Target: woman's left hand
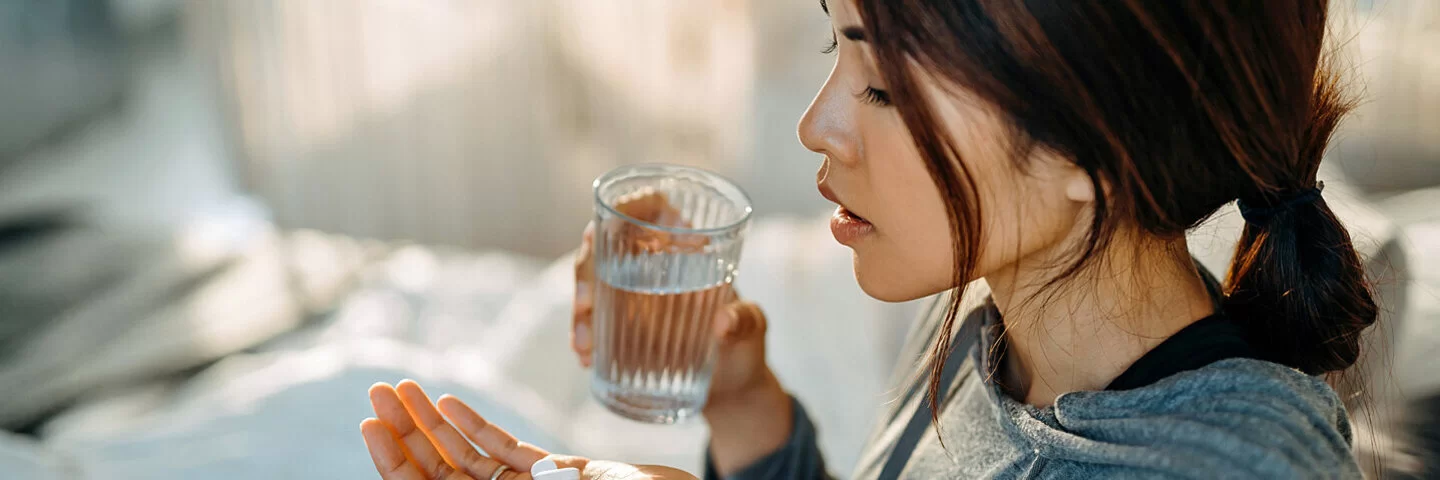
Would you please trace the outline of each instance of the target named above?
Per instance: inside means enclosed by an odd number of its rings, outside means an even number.
[[[520,441],[504,430],[490,423],[457,398],[445,394],[434,404],[415,381],[406,380],[393,387],[382,382],[370,387],[369,395],[376,417],[361,422],[361,432],[381,478],[385,480],[487,480],[493,478],[508,480],[530,480],[530,465],[548,456],[561,468],[573,467],[580,471],[582,480],[689,480],[697,477],[677,469],[655,466],[638,466],[606,461],[594,461],[575,456],[553,455],[538,447]],[[483,449],[490,456],[480,454],[471,442]],[[503,466],[507,467],[497,478],[494,473]]]

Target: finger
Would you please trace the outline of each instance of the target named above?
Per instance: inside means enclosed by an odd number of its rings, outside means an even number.
[[[582,366],[590,367],[593,344],[592,323],[594,299],[594,270],[592,258],[593,252],[593,239],[595,231],[595,225],[592,221],[587,227],[582,237],[582,245],[577,255],[575,275],[575,294],[572,312],[572,322],[571,339],[572,349],[577,355]]]
[[[532,464],[548,455],[546,451],[535,446],[519,441],[513,436],[499,427],[490,423],[458,398],[446,394],[439,399],[438,406],[441,412],[470,440],[481,447],[489,456],[518,470],[527,471]]]
[[[423,432],[418,428],[401,401],[395,389],[386,383],[377,383],[370,388],[369,393],[372,406],[379,419],[393,429],[402,446],[422,472],[437,478],[453,470]]]
[[[722,294],[721,307],[717,309],[712,323],[712,327],[715,335],[722,345],[728,342],[732,337],[732,332],[738,327],[739,305],[740,301],[737,293],[733,286],[727,286]]]
[[[575,262],[575,270],[577,281],[592,281],[594,276],[593,262],[594,244],[594,238],[596,229],[596,225],[593,221],[588,223],[582,235],[581,247],[577,250]]]
[[[593,325],[593,307],[587,307],[583,309],[578,309],[573,313],[571,337],[572,349],[576,354],[582,366],[587,367],[591,366],[594,342]]]
[[[476,478],[488,478],[501,465],[496,460],[483,456],[449,423],[444,419],[419,384],[409,379],[398,383],[395,388],[403,405],[413,420],[434,446],[438,447],[440,453],[449,464]],[[518,468],[514,464],[510,468]]]
[[[735,327],[737,314],[732,306],[728,305],[721,308],[717,311],[712,325],[714,330],[715,337],[723,343],[728,341],[731,337],[730,333]]]
[[[671,206],[667,195],[661,191],[647,187],[622,196],[614,202],[614,207],[617,212],[632,218],[643,221],[657,224],[663,220],[678,219],[680,211]]]
[[[382,422],[375,418],[368,418],[360,424],[361,432],[376,468],[382,479],[387,480],[423,480],[425,477],[417,466],[410,462],[394,433]]]
[[[765,315],[758,305],[751,302],[741,301],[736,301],[722,308],[716,319],[716,328],[721,340],[725,343],[763,337],[768,327],[768,322]]]
[[[618,238],[625,249],[632,253],[655,253],[668,251],[689,252],[701,252],[710,242],[710,238],[704,235],[672,232],[636,224],[621,218],[611,218],[601,228],[607,238]],[[614,210],[623,216],[645,223],[667,227],[691,228],[692,224],[669,200],[668,195],[661,191],[648,187],[623,195],[614,201]]]
[[[764,335],[768,328],[768,321],[766,316],[758,304],[751,302],[741,302],[738,308],[738,322],[741,327],[741,332],[747,337],[759,337]]]
[[[722,343],[728,339],[730,331],[735,327],[737,314],[736,309],[739,298],[736,289],[731,285],[727,285],[724,291],[721,295],[721,306],[716,312],[712,326],[715,335]]]
[[[682,214],[681,210],[675,207],[670,201],[666,193],[650,187],[646,187],[622,196],[616,200],[614,210],[626,216],[650,224],[672,227],[690,228],[691,224]],[[640,236],[669,243],[670,236],[663,232],[644,231],[647,235]]]

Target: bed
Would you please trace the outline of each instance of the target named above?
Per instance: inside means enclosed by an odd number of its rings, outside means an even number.
[[[364,390],[374,382],[416,378],[434,393],[454,393],[524,439],[553,450],[610,459],[673,465],[697,472],[704,446],[704,425],[654,426],[630,422],[608,413],[589,397],[587,377],[567,349],[572,260],[361,240],[311,231],[275,229],[254,206],[222,209],[166,233],[111,230],[60,214],[9,217],[9,240],[0,247],[0,305],[4,305],[6,335],[0,357],[0,424],[11,432],[0,436],[0,477],[99,479],[157,478],[366,478],[374,474],[358,432],[358,422],[370,415]],[[819,216],[761,218],[748,237],[738,288],[771,316],[771,364],[821,427],[821,444],[836,474],[848,472],[871,425],[866,416],[892,395],[886,378],[916,304],[882,304],[862,295],[852,278],[847,250],[834,243]],[[1388,315],[1382,357],[1394,359],[1395,392],[1376,394],[1374,402],[1395,405],[1440,390],[1423,365],[1438,351],[1436,277],[1410,277],[1407,271],[1437,272],[1434,251],[1406,252],[1405,244],[1436,245],[1440,219],[1423,217],[1398,225],[1333,181],[1325,194],[1350,224],[1380,283]],[[1227,209],[1190,238],[1198,260],[1214,269],[1222,268],[1240,219]],[[1389,434],[1364,446],[1367,451],[1393,452],[1404,434]],[[1393,424],[1394,410],[1364,427]],[[1402,454],[1389,463],[1415,462]]]

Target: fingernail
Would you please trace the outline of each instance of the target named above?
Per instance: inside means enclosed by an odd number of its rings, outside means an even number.
[[[574,331],[576,348],[582,350],[590,350],[592,342],[590,327],[588,323],[581,323],[576,326]]]

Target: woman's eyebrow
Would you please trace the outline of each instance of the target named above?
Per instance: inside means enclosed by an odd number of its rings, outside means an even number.
[[[826,0],[819,0],[820,6],[827,16],[830,14]]]

